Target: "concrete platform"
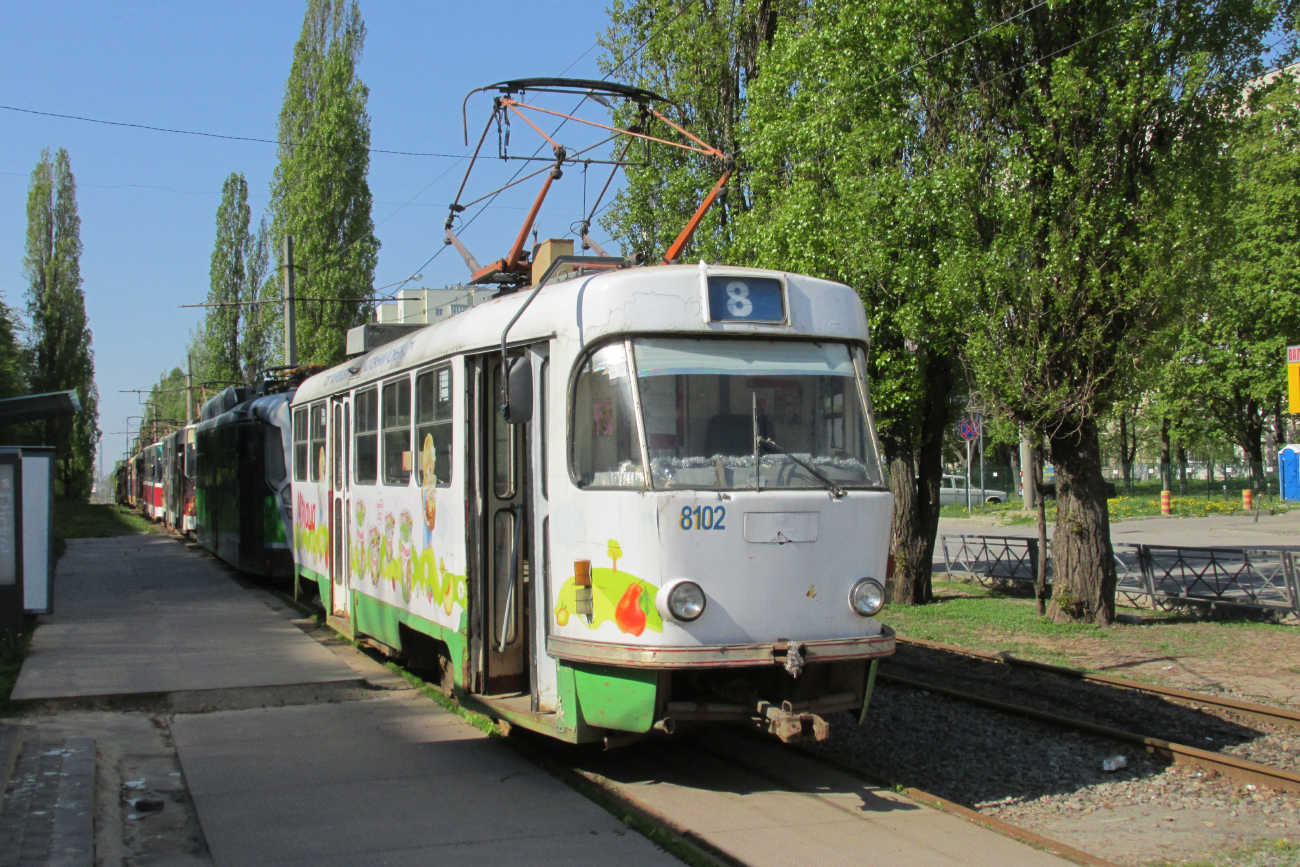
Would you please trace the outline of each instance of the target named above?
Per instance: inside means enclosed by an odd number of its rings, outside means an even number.
[[[104,696],[358,680],[360,676],[331,653],[237,585],[217,564],[167,537],[139,535],[104,539],[72,539],[58,566],[53,615],[43,618],[11,698],[16,700]]]
[[[510,750],[427,700],[407,693],[395,693],[378,700],[177,717],[171,726],[186,780],[216,865],[422,865],[454,861],[457,865],[568,864],[666,865],[679,863],[600,808]]]

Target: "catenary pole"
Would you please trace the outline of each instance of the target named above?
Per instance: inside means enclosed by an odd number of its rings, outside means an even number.
[[[192,359],[192,355],[187,353],[186,392],[186,424],[192,424],[194,420],[193,370]]]

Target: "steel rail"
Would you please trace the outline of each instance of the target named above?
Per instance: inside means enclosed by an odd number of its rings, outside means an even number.
[[[998,710],[1012,715],[1028,717],[1057,725],[1136,744],[1145,748],[1147,752],[1170,758],[1177,764],[1183,764],[1222,774],[1237,781],[1265,786],[1280,791],[1300,793],[1300,774],[1276,767],[1139,734],[973,694],[882,672],[878,677],[890,683],[930,692]]]
[[[1144,693],[1174,698],[1198,704],[1217,707],[1235,712],[1265,723],[1300,730],[1300,712],[1221,696],[1153,684],[1015,657],[1005,652],[989,652],[927,640],[907,638],[896,634],[896,642],[929,648],[1047,672],[1086,681],[1125,688]]]
[[[643,822],[661,827],[676,840],[723,867],[749,867],[745,863],[693,831],[640,801],[616,782],[561,758],[545,746],[509,738],[505,741],[543,768],[599,803],[604,798]],[[902,786],[875,773],[800,746],[796,748],[801,756],[813,763],[853,776],[868,784],[900,794],[914,802],[946,813],[1037,849],[1087,867],[1118,867],[1116,863],[916,788]],[[729,752],[693,743],[691,747],[720,762],[752,773],[793,794],[817,798],[824,794],[819,788],[796,782],[761,765],[742,760]],[[780,749],[780,745],[763,739],[764,744]],[[737,735],[748,739],[756,735]]]
[[[850,774],[870,784],[888,788],[924,805],[946,812],[1007,837],[1018,840],[1036,848],[1088,867],[1118,867],[1115,863],[1034,832],[917,788],[904,786],[878,774],[830,756],[814,752],[805,746],[798,746],[802,752],[814,760]]]

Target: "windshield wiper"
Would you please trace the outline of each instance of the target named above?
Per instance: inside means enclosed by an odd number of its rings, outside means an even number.
[[[833,498],[838,499],[844,497],[847,491],[832,481],[809,464],[794,455],[769,438],[760,436],[755,438],[757,446],[781,453],[805,469],[820,483],[829,491]]]

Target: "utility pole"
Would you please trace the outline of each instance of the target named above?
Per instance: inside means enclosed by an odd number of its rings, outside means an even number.
[[[293,253],[293,239],[291,235],[285,235],[284,244],[284,364],[289,367],[295,367],[297,363],[296,340],[295,305],[294,289],[295,279]]]
[[[192,360],[192,355],[187,353],[186,394],[187,399],[186,420],[187,425],[192,424],[195,418],[194,413],[193,379]]]

